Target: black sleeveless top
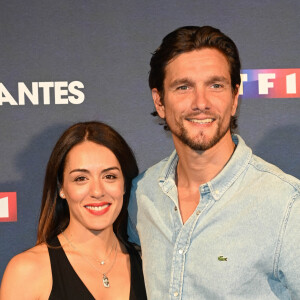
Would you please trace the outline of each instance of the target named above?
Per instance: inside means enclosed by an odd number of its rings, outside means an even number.
[[[76,300],[78,299],[91,300],[95,299],[76,273],[69,261],[57,237],[49,242],[49,245],[59,248],[52,248],[48,247],[48,250],[50,258],[52,273],[52,281],[53,279],[52,289],[49,298],[51,300],[63,299],[66,300]],[[144,282],[141,259],[136,250],[130,245],[125,245],[130,256],[131,274],[131,278],[130,295],[129,300],[147,300]]]

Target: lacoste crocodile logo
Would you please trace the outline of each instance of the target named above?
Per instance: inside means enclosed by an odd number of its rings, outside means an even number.
[[[218,257],[218,260],[221,261],[227,261],[227,257],[225,257],[221,255],[221,256]]]

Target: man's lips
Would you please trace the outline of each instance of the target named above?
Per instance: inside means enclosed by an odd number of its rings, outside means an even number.
[[[216,119],[210,118],[200,119],[194,118],[186,118],[188,121],[199,124],[207,124],[211,123]]]

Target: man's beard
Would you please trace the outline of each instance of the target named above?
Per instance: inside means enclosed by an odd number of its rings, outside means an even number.
[[[220,126],[222,122],[220,122],[216,132],[212,138],[207,138],[203,130],[199,131],[199,133],[193,138],[189,137],[188,131],[186,129],[183,125],[183,124],[182,120],[181,122],[176,120],[176,126],[177,124],[176,130],[172,130],[172,129],[167,122],[171,132],[184,144],[188,146],[193,150],[198,151],[204,151],[210,149],[220,141],[230,129],[230,122],[227,123],[229,124],[225,127]],[[214,123],[218,120],[220,121],[220,119],[216,119],[215,119]]]

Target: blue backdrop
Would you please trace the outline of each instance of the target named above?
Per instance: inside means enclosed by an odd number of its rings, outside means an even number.
[[[240,51],[243,69],[300,69],[299,51],[300,5],[299,0],[267,0],[261,1],[209,0],[197,1],[193,0],[151,1],[86,0],[58,1],[34,0],[24,1],[11,0],[1,2],[0,17],[0,126],[1,133],[0,154],[0,279],[11,256],[35,245],[37,225],[45,167],[52,148],[62,131],[77,121],[100,120],[111,125],[123,135],[135,152],[141,171],[169,154],[174,149],[171,138],[150,114],[154,109],[147,81],[150,57],[166,34],[178,27],[188,25],[211,25],[219,28],[235,41]],[[291,98],[251,98],[241,97],[239,112],[239,132],[253,149],[255,153],[295,176],[300,178],[300,98]],[[17,221],[9,221],[5,216],[10,199],[5,192],[15,192],[17,196]],[[300,78],[296,78],[296,88],[300,89]]]

